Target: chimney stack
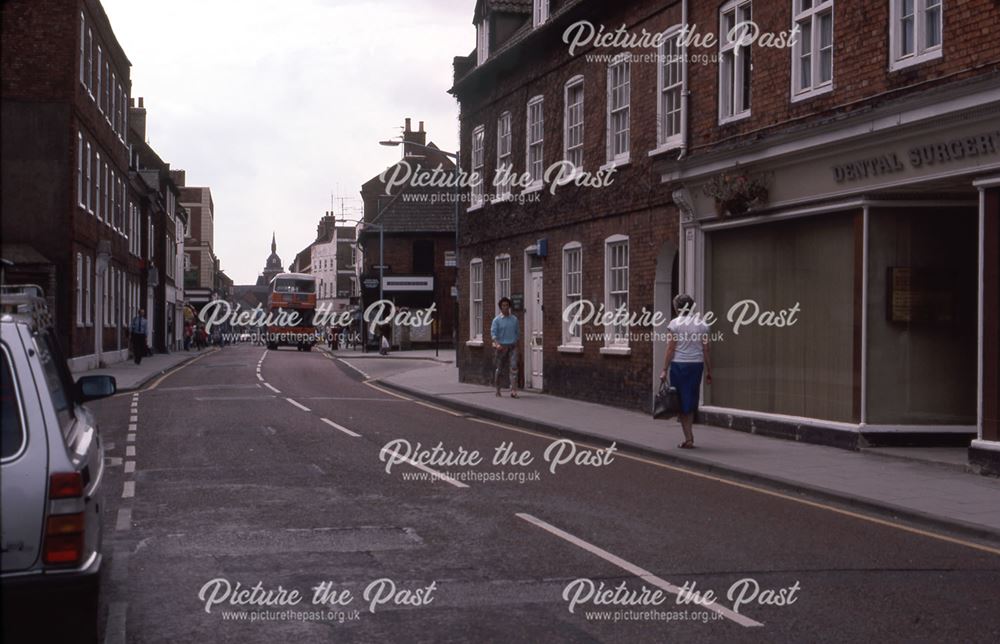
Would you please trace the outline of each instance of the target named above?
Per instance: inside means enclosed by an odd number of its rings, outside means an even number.
[[[129,107],[129,126],[139,137],[144,143],[146,140],[146,110],[144,107],[144,101],[143,97],[138,97],[138,107]]]
[[[419,131],[413,131],[411,128],[411,118],[405,118],[405,126],[403,134],[404,148],[403,153],[404,157],[411,156],[416,156],[421,157],[426,156],[426,150],[420,147],[405,145],[408,143],[415,143],[421,146],[426,145],[426,134],[424,130],[423,120],[419,122]]]

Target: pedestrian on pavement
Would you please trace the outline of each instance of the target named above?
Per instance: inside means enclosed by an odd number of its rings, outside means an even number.
[[[693,424],[695,412],[698,406],[702,377],[704,372],[707,384],[712,383],[709,343],[710,330],[700,317],[694,314],[694,300],[690,295],[680,294],[673,299],[673,305],[677,315],[668,325],[668,341],[663,370],[660,375],[661,382],[669,379],[670,384],[677,389],[681,408],[678,416],[684,435],[684,442],[677,446],[686,449],[694,449]]]
[[[511,313],[511,299],[504,297],[499,300],[498,305],[500,312],[493,320],[491,326],[491,335],[495,356],[495,371],[494,378],[497,398],[501,396],[501,372],[507,370],[509,374],[509,381],[512,398],[518,398],[517,390],[518,378],[518,366],[517,345],[519,337],[519,323],[517,317]]]
[[[387,331],[384,328],[381,333],[380,348],[379,353],[383,356],[387,356],[391,347],[391,344],[388,337]]]
[[[146,349],[146,340],[148,327],[144,309],[139,309],[137,314],[130,323],[130,339],[135,365],[141,364],[142,357],[144,357]]]
[[[186,322],[184,326],[184,350],[189,351],[192,343],[193,337],[193,324],[190,322]]]

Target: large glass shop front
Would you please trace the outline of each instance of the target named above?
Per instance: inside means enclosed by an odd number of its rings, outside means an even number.
[[[861,209],[716,230],[706,233],[706,308],[720,318],[712,328],[723,333],[712,346],[713,384],[706,388],[706,404],[733,409],[870,425],[976,425],[978,220],[977,208],[940,207],[873,207],[869,208],[867,284],[862,281],[865,218]],[[738,335],[726,316],[747,320],[758,308],[757,319],[740,327]],[[867,320],[867,352],[862,349],[862,315]],[[862,369],[866,369],[864,414],[861,401]]]

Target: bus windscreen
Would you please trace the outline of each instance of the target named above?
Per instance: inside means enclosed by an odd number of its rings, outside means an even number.
[[[273,291],[277,293],[315,293],[315,281],[303,279],[276,279],[273,285]]]

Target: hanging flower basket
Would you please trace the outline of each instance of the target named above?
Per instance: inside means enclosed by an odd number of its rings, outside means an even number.
[[[768,179],[764,174],[752,177],[736,168],[731,172],[724,172],[714,177],[704,188],[705,195],[714,198],[716,214],[720,217],[740,216],[766,205],[768,197]]]

